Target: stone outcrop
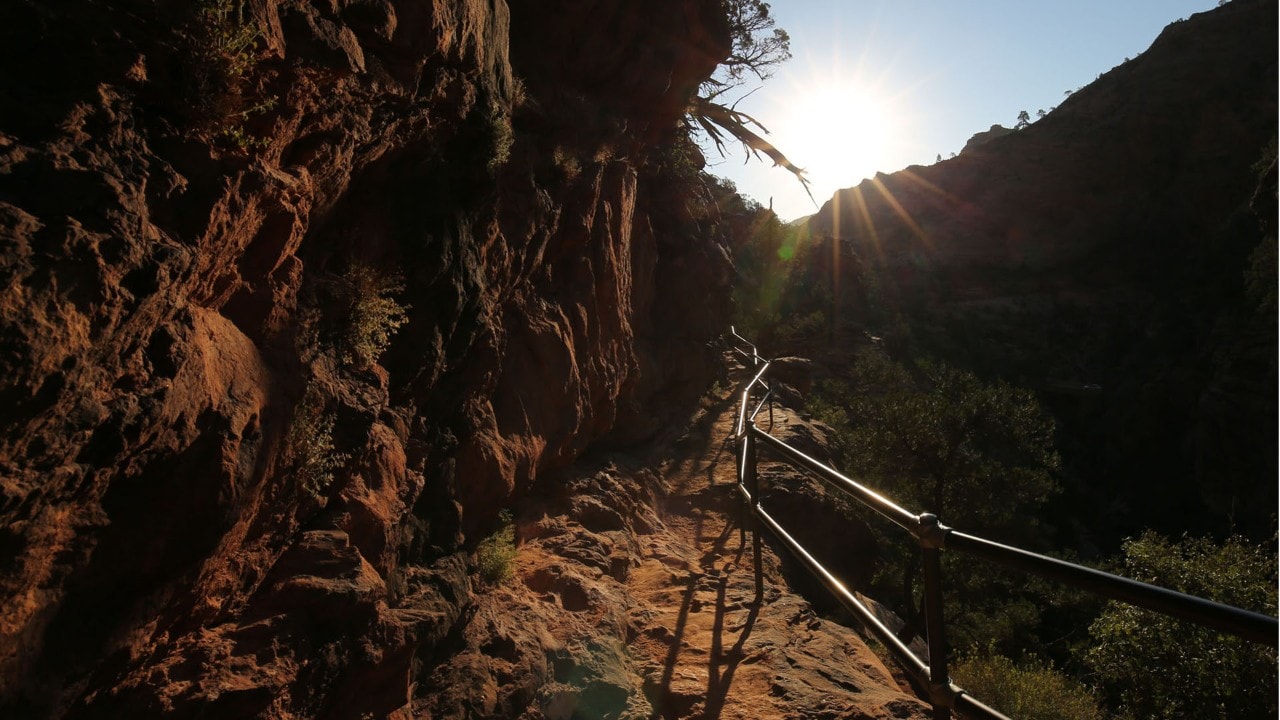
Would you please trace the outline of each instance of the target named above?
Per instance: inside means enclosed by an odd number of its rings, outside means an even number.
[[[52,4],[18,0],[0,9],[0,677],[0,713],[8,717],[382,717],[420,704],[430,669],[453,650],[475,605],[471,551],[499,515],[596,443],[636,443],[685,412],[717,370],[707,343],[724,325],[730,267],[696,183],[661,161],[689,95],[728,51],[728,33],[714,3],[670,0],[655,4],[516,0],[277,0]],[[372,357],[359,355],[353,337],[375,343]]]
[[[970,151],[990,141],[1014,133],[1014,129],[1007,128],[998,124],[994,124],[986,131],[978,132],[971,136],[962,149],[960,153]]]

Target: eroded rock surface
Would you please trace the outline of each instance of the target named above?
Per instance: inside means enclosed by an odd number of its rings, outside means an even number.
[[[663,159],[689,95],[728,51],[728,35],[715,3],[675,0],[652,4],[464,0],[51,3],[17,0],[0,9],[0,610],[0,714],[9,717],[381,717],[421,705],[431,667],[454,651],[475,605],[473,548],[539,479],[566,468],[594,442],[637,443],[685,412],[715,373],[717,357],[705,344],[724,326],[730,265],[695,174],[676,175]],[[609,533],[620,510],[584,497],[581,513]],[[570,615],[587,600],[564,589],[562,611]],[[379,333],[394,335],[388,348],[360,349]]]

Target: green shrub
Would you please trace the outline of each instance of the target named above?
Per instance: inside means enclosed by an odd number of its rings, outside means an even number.
[[[1084,658],[1100,678],[1104,692],[1117,709],[1135,718],[1260,718],[1277,716],[1276,650],[1123,604],[1111,603],[1089,629],[1095,643]],[[1146,582],[1272,615],[1276,612],[1276,560],[1272,551],[1233,537],[1220,546],[1208,539],[1186,538],[1173,542],[1151,531],[1124,544],[1124,575]]]
[[[482,578],[492,584],[500,583],[511,576],[516,553],[515,536],[515,529],[510,511],[503,511],[500,515],[500,526],[498,530],[481,541],[476,551],[477,567]]]
[[[346,455],[335,451],[332,435],[335,419],[333,414],[325,411],[322,397],[314,385],[309,385],[295,410],[286,441],[289,464],[301,488],[313,497],[324,498],[333,480],[333,474],[347,459]]]
[[[345,308],[346,314],[341,340],[343,362],[361,367],[367,367],[375,363],[387,346],[397,329],[407,322],[408,305],[402,305],[392,296],[405,290],[400,275],[386,275],[367,265],[355,263],[336,282],[338,300]]]
[[[496,103],[489,103],[486,108],[484,119],[488,129],[489,155],[487,166],[491,173],[507,163],[510,157],[510,152],[514,142],[514,133],[510,114],[503,109]]]
[[[806,401],[807,411],[834,428],[830,441],[835,466],[911,511],[929,511],[958,528],[1033,548],[1044,541],[1044,531],[1032,520],[1056,489],[1057,457],[1052,444],[1053,422],[1029,393],[1000,382],[986,382],[970,373],[918,360],[912,369],[892,361],[876,348],[865,348],[857,354],[852,372],[842,379],[821,380]],[[949,554],[943,557],[948,612],[957,622],[948,622],[948,634],[958,648],[994,638],[1006,654],[1037,645],[1044,594],[1041,585],[1002,572],[973,572],[971,558]],[[869,591],[907,618],[917,616],[914,587],[920,570],[918,550],[893,527],[880,525],[872,513],[865,514],[880,539]]]
[[[556,146],[553,151],[552,159],[554,164],[560,171],[566,180],[574,180],[581,173],[581,166],[579,161],[572,151],[561,146]]]
[[[781,339],[789,343],[810,342],[819,343],[825,339],[832,329],[832,323],[828,312],[821,310],[815,310],[802,316],[786,318],[784,322],[780,323],[778,333]]]
[[[225,83],[244,77],[255,64],[254,50],[261,35],[260,29],[245,19],[245,3],[241,0],[205,0],[199,4],[198,14],[199,48],[201,56],[211,74],[209,79]]]
[[[1017,664],[988,647],[986,651],[961,657],[950,670],[954,681],[971,696],[1011,717],[1021,720],[1102,720],[1105,716],[1091,690],[1083,684],[1067,676],[1034,655],[1029,655]]]
[[[190,30],[189,60],[184,66],[189,78],[186,108],[194,133],[210,141],[242,151],[266,147],[268,140],[251,135],[243,124],[251,118],[275,108],[277,97],[256,96],[248,87],[246,80],[258,63],[258,44],[262,37],[261,31],[246,13],[244,0],[202,0],[197,6],[195,20]]]

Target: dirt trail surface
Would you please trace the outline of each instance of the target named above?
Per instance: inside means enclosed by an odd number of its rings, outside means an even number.
[[[734,489],[733,408],[727,391],[709,397],[688,431],[672,444],[654,449],[649,462],[614,453],[568,482],[569,490],[520,515],[518,534],[522,540],[512,577],[486,592],[458,639],[461,651],[434,668],[426,698],[414,709],[431,717],[605,718],[832,718],[927,718],[928,706],[902,690],[884,664],[853,630],[817,616],[807,601],[786,586],[779,557],[765,545],[763,602],[756,604],[750,533],[744,541],[738,526]],[[776,418],[780,426],[804,423],[781,407]]]
[[[756,604],[750,535],[744,545],[734,501],[735,461],[731,436],[735,422],[732,401],[718,407],[708,445],[667,466],[664,473],[672,491],[666,502],[665,531],[647,538],[645,560],[631,573],[627,587],[637,604],[632,616],[643,629],[631,648],[650,678],[660,668],[658,718],[819,718],[926,717],[924,706],[914,698],[904,697],[887,668],[852,630],[817,617],[806,600],[790,591],[782,577],[779,559],[767,545],[764,551],[765,586],[763,603]],[[792,420],[789,410],[777,410],[780,426]]]

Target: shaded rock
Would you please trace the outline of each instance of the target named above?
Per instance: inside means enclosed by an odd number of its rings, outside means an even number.
[[[771,378],[776,379],[794,388],[803,396],[808,394],[812,389],[814,368],[811,360],[799,357],[781,357],[771,360],[770,369]]]
[[[718,370],[707,344],[727,318],[729,265],[706,208],[660,174],[649,155],[670,141],[687,99],[729,49],[718,7],[693,0],[666,0],[656,9],[606,3],[426,2],[262,0],[221,16],[191,4],[61,5],[19,0],[0,11],[0,402],[0,715],[59,717],[147,716],[346,717],[408,713],[416,683],[461,646],[475,609],[466,551],[492,530],[495,518],[599,441],[636,442],[688,411]],[[574,615],[610,604],[590,590],[598,576],[616,584],[632,566],[629,535],[658,529],[652,477],[609,477],[573,499],[571,516],[592,534],[562,546],[586,564],[556,581]],[[387,280],[379,301],[401,308],[406,324],[389,330],[338,290],[357,264]],[[350,361],[352,337],[381,333],[390,343],[362,367]],[[579,138],[583,171],[571,179],[556,171],[554,149]],[[708,301],[693,314],[659,288],[696,288]],[[533,662],[506,682],[532,698],[542,672]],[[490,712],[489,686],[480,683],[456,706]]]

